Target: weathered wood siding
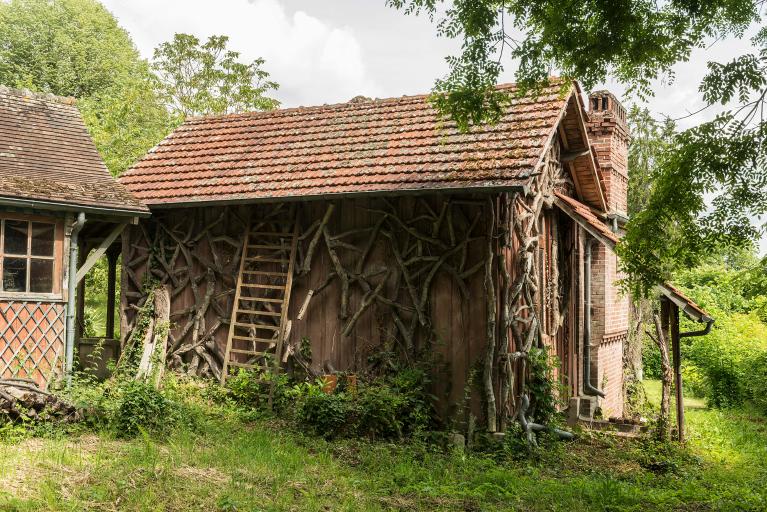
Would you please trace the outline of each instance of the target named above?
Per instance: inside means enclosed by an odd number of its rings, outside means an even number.
[[[496,345],[493,384],[499,402],[502,376],[495,373],[502,362],[501,342],[508,340],[507,354],[519,350],[510,332],[503,337],[503,279],[500,264],[505,264],[512,281],[518,276],[517,255],[521,248],[512,223],[499,217],[506,194],[490,193],[469,195],[432,195],[325,200],[285,203],[286,220],[298,217],[301,237],[296,268],[309,265],[310,272],[295,274],[288,318],[293,322],[286,345],[298,346],[303,337],[311,343],[312,365],[319,372],[327,368],[365,373],[389,353],[427,358],[434,366],[434,391],[444,418],[461,411],[463,421],[470,410],[481,417],[481,382],[471,382],[471,376],[481,373],[487,348],[488,302],[484,277],[488,251],[488,226],[493,223],[491,246],[495,256],[491,269],[496,305]],[[123,334],[130,332],[142,299],[144,282],[149,275],[172,288],[171,319],[171,346],[181,348],[175,354],[178,366],[203,364],[187,349],[195,344],[207,343],[221,362],[225,349],[240,255],[248,219],[254,222],[273,214],[276,204],[262,204],[156,209],[152,218],[130,228],[123,236]],[[549,153],[539,187],[546,199],[538,205],[535,288],[532,304],[540,321],[541,340],[561,362],[556,374],[567,395],[578,394],[577,341],[580,330],[580,258],[578,229],[553,206],[552,189],[573,193],[573,186],[559,161],[559,146],[556,142]],[[347,316],[340,309],[342,290],[340,279],[329,279],[337,271],[323,236],[310,262],[306,260],[309,245],[331,204],[336,208],[326,226],[327,235],[338,243],[334,249],[351,281]],[[416,310],[395,255],[393,243],[407,259],[424,261],[409,268],[417,296],[428,282],[425,325],[418,324]],[[376,301],[362,313],[348,336],[342,334],[366,295],[383,280],[378,268],[385,269],[381,295],[391,303],[403,304],[404,309],[394,309],[384,301]],[[211,304],[202,319],[194,319],[194,313],[212,285]],[[508,403],[498,405],[513,410],[523,380],[515,370],[516,387]],[[354,285],[354,273],[368,274],[366,287]],[[316,290],[301,320],[297,317],[310,290]],[[377,234],[369,254],[362,250],[372,233]],[[416,326],[410,341],[403,326]],[[454,239],[470,239],[463,251]],[[384,215],[391,222],[375,232]],[[471,408],[462,408],[468,390]],[[499,240],[512,233],[506,247]],[[199,340],[190,344],[193,331]],[[393,310],[402,322],[395,324]],[[417,234],[406,226],[418,226]],[[522,207],[514,215],[525,215]],[[176,242],[165,245],[170,236]]]
[[[458,405],[461,401],[471,368],[485,351],[486,302],[481,264],[486,257],[484,235],[486,223],[484,208],[485,197],[425,196],[421,197],[348,199],[335,202],[335,210],[326,228],[332,236],[360,229],[360,234],[342,240],[361,247],[373,226],[380,220],[381,212],[395,206],[399,217],[409,222],[428,211],[439,213],[446,200],[450,202],[458,237],[478,217],[464,260],[459,251],[449,263],[457,266],[462,259],[462,270],[476,269],[465,281],[468,294],[464,296],[455,277],[441,268],[435,273],[428,295],[428,316],[431,320],[430,329],[418,327],[415,341],[422,355],[429,355],[435,367],[435,390],[445,399],[440,402]],[[289,314],[293,323],[287,343],[296,343],[304,337],[311,341],[313,366],[362,372],[373,364],[369,361],[385,351],[401,352],[403,339],[390,317],[387,306],[375,303],[361,315],[349,336],[341,334],[349,318],[340,318],[341,284],[336,278],[313,296],[302,320],[296,318],[309,290],[319,288],[334,270],[325,242],[321,240],[310,265],[311,272],[295,277]],[[155,211],[152,218],[131,229],[123,238],[124,260],[128,270],[123,273],[123,333],[129,332],[147,273],[147,237],[152,238],[159,223],[182,237],[190,235],[188,225],[215,225],[210,231],[211,240],[226,237],[242,243],[246,219],[265,215],[274,205],[256,205],[245,206],[188,208]],[[208,236],[194,243],[190,261],[183,256],[176,259],[173,287],[179,290],[172,295],[171,320],[177,319],[170,333],[177,338],[185,329],[184,312],[194,308],[197,299],[191,286],[182,286],[186,276],[197,276],[197,297],[204,296],[207,290],[206,265],[214,260]],[[230,316],[239,255],[235,248],[216,242],[217,256],[228,270],[227,275],[216,278],[214,296],[223,297],[218,308],[208,310],[204,325],[209,329],[221,320],[221,310]],[[390,247],[392,240],[379,234],[363,268],[387,267],[392,270],[382,295],[409,305],[405,290],[395,282],[403,276],[394,271],[397,265]],[[329,205],[329,200],[300,203],[300,225],[304,231],[322,219]],[[353,270],[360,255],[357,251],[339,248],[337,252],[345,268]],[[349,317],[359,308],[365,292],[360,287],[350,286]],[[223,353],[228,335],[225,322],[213,334],[218,352]],[[448,244],[450,236],[446,221],[437,236]],[[167,269],[155,268],[154,277],[163,280]],[[408,235],[404,231],[394,237],[395,243],[404,244],[400,237]],[[436,252],[422,255],[437,260],[443,254]],[[217,222],[226,208],[229,222]],[[429,266],[417,278],[421,284],[428,273]],[[302,239],[302,256],[311,237]],[[409,325],[412,316],[403,315],[403,322]]]

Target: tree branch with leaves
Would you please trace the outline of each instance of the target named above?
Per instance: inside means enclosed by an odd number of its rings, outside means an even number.
[[[767,124],[763,118],[767,93],[767,31],[762,14],[765,0],[702,0],[691,2],[655,2],[648,0],[621,0],[617,2],[553,0],[455,0],[443,10],[444,0],[388,0],[388,4],[409,14],[426,13],[433,19],[439,17],[437,35],[462,41],[460,54],[448,57],[449,74],[435,82],[433,100],[436,107],[465,131],[473,124],[497,121],[508,98],[493,88],[505,66],[514,62],[520,94],[540,87],[553,72],[569,80],[580,80],[587,89],[613,78],[644,100],[652,95],[652,82],[658,78],[674,81],[674,64],[688,60],[694,51],[726,37],[743,38],[746,31],[758,30],[751,42],[758,51],[735,58],[727,63],[709,63],[709,71],[699,88],[706,105],[738,104],[736,108],[673,136],[652,175],[645,208],[628,223],[628,234],[618,248],[628,275],[627,286],[637,294],[646,294],[659,282],[669,278],[676,268],[693,265],[712,247],[749,245],[765,231],[756,219],[767,211]]]
[[[240,62],[240,53],[227,48],[228,36],[211,36],[204,44],[194,35],[178,33],[172,41],[163,43],[155,49],[152,67],[159,79],[161,93],[170,112],[182,118],[211,114],[215,115],[258,110],[270,110],[278,107],[280,102],[267,96],[269,92],[276,90],[279,86],[269,79],[269,74],[262,69],[265,60],[257,59],[249,63]]]

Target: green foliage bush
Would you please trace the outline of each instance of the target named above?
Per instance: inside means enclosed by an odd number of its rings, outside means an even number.
[[[172,373],[166,374],[161,388],[157,388],[151,383],[118,376],[100,383],[92,376],[83,372],[75,375],[71,388],[62,392],[63,397],[75,405],[79,410],[83,411],[84,427],[109,433],[119,438],[130,438],[139,435],[142,431],[150,435],[162,436],[176,429],[195,429],[210,409],[214,401],[203,398],[208,388],[198,381],[186,380]]]
[[[298,411],[298,418],[302,424],[317,433],[327,438],[338,437],[344,434],[351,434],[354,430],[356,408],[352,394],[347,392],[329,393],[323,392],[321,384],[306,387],[307,392],[300,399]]]
[[[166,394],[157,389],[151,384],[139,381],[127,381],[117,389],[113,407],[109,412],[109,424],[113,432],[119,437],[133,437],[139,434],[142,430],[154,434],[162,434],[166,433],[179,422],[180,405],[166,396]]]
[[[406,368],[368,382],[359,382],[356,388],[341,385],[331,394],[323,392],[321,383],[296,387],[292,398],[297,401],[298,418],[301,423],[315,432],[328,438],[342,436],[361,435],[373,438],[397,439],[426,432],[433,425],[433,397],[428,393],[429,383],[427,371],[419,368]]]
[[[679,275],[677,281],[690,296],[716,319],[712,332],[706,336],[682,338],[683,368],[686,389],[696,395],[704,396],[709,404],[716,407],[738,407],[750,401],[767,415],[767,313],[767,280],[764,276],[767,260],[757,261],[745,254],[725,255],[722,261],[709,263],[698,268],[685,271]],[[701,325],[683,321],[682,330],[699,329]],[[645,368],[652,368],[653,361],[645,359]]]
[[[532,414],[532,421],[545,425],[550,425],[557,413],[557,404],[553,384],[554,380],[552,376],[552,372],[558,362],[553,362],[549,355],[547,348],[534,348],[529,351],[528,359],[528,363],[530,367],[530,377],[528,381],[528,387],[530,394],[530,406]]]
[[[644,335],[642,342],[642,354],[643,372],[644,378],[651,379],[661,379],[661,359],[660,352],[657,345],[648,337]]]
[[[757,408],[762,414],[767,415],[767,351],[762,351],[751,358],[748,370],[748,382],[747,386],[749,390],[749,394],[752,401]]]

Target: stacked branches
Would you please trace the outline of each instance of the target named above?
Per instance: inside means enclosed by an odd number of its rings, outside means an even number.
[[[500,341],[498,355],[501,407],[498,413],[498,425],[502,431],[506,429],[513,408],[516,412],[514,417],[524,429],[530,444],[535,442],[534,432],[547,428],[528,420],[534,413],[527,384],[530,378],[528,360],[532,348],[544,348],[543,334],[554,339],[564,322],[567,300],[566,282],[559,276],[559,240],[552,239],[550,260],[554,262],[546,279],[546,249],[539,244],[544,240],[543,210],[552,208],[555,190],[572,190],[573,184],[563,171],[559,156],[559,144],[552,144],[539,173],[534,177],[526,194],[514,193],[503,195],[500,200],[498,216],[501,226],[509,227],[499,233],[501,257],[499,261],[501,316]],[[519,393],[515,393],[515,383],[520,385]],[[556,226],[552,232],[558,238]],[[490,432],[493,425],[489,422]]]
[[[321,294],[333,281],[340,284],[338,316],[344,321],[342,335],[351,336],[360,318],[373,308],[385,341],[391,342],[406,361],[415,361],[437,336],[432,315],[432,289],[438,275],[445,274],[456,284],[463,300],[469,300],[469,280],[485,266],[483,242],[488,237],[482,230],[481,220],[486,213],[486,202],[480,199],[435,198],[382,198],[363,210],[371,217],[371,225],[334,234],[329,225],[337,206],[330,204],[322,218],[303,231],[299,253],[298,278],[309,275],[318,250],[325,250],[333,268],[319,285],[309,290],[298,317],[303,317],[313,298]],[[350,296],[356,290],[363,295],[355,311],[350,311]],[[384,258],[371,258],[376,249],[384,248]]]
[[[14,378],[0,379],[0,418],[7,418],[12,421],[25,421],[43,419],[53,419],[63,422],[77,421],[80,417],[75,407],[71,404],[44,390],[39,388],[36,382],[28,379]]]
[[[166,216],[157,214],[132,230],[132,235],[124,246],[124,261],[123,270],[128,287],[124,294],[130,302],[124,306],[131,319],[124,340],[135,340],[134,330],[141,326],[142,311],[155,288],[167,287],[171,302],[184,293],[191,295],[191,306],[169,312],[169,320],[173,329],[166,329],[167,341],[165,359],[169,367],[183,370],[190,375],[220,379],[224,356],[216,343],[216,334],[223,329],[227,329],[230,321],[236,276],[242,250],[242,239],[233,238],[229,233],[236,230],[245,233],[247,223],[234,208],[223,208],[215,214],[212,220],[207,218],[205,211],[195,210],[195,214],[169,225]]]

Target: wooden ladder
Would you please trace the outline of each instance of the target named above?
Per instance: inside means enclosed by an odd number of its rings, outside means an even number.
[[[273,357],[273,371],[279,372],[284,340],[287,336],[288,314],[298,238],[298,221],[267,220],[255,221],[250,220],[248,224],[243,247],[221,378],[221,384],[225,383],[229,375],[230,367],[250,369],[268,369],[269,357]]]

